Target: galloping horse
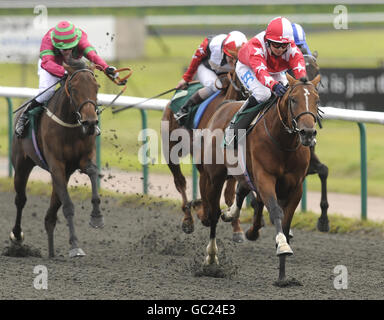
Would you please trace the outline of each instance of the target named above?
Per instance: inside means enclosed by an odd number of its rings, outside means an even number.
[[[68,181],[73,172],[78,169],[89,176],[92,184],[92,201],[93,209],[91,215],[90,226],[97,228],[104,227],[104,221],[99,208],[100,200],[97,188],[98,169],[94,162],[96,148],[95,143],[95,127],[98,123],[98,115],[96,102],[98,89],[98,85],[93,72],[82,60],[71,60],[64,66],[68,73],[65,85],[58,89],[45,108],[36,132],[32,132],[32,138],[19,139],[14,136],[12,144],[12,163],[15,171],[14,184],[16,193],[15,202],[17,209],[16,222],[10,236],[12,242],[21,244],[24,237],[21,226],[22,211],[26,202],[26,185],[31,171],[36,164],[43,167],[50,172],[52,179],[52,191],[50,205],[45,217],[45,227],[48,237],[48,245],[49,257],[54,257],[54,231],[57,219],[57,212],[62,204],[64,215],[67,221],[69,229],[70,257],[83,256],[84,252],[79,246],[74,226],[74,206],[70,198],[67,188]]]
[[[170,154],[172,150],[179,141],[171,140],[172,132],[178,132],[175,130],[182,130],[175,119],[172,111],[168,104],[164,111],[162,119],[162,125],[161,129],[163,146],[167,146],[167,148],[163,148],[164,156],[168,161],[167,163],[173,175],[176,188],[182,197],[182,209],[184,216],[182,223],[182,230],[188,234],[194,232],[194,222],[191,211],[192,206],[196,210],[198,218],[202,216],[201,204],[198,200],[189,202],[186,193],[186,180],[181,170],[179,162],[173,160]],[[234,82],[232,79],[221,77],[223,88],[216,98],[209,104],[204,113],[197,128],[195,129],[202,129],[206,128],[208,122],[216,110],[220,108],[224,101],[231,100],[243,100],[245,98],[240,82],[236,79]],[[233,203],[235,194],[235,186],[236,182],[233,177],[228,177],[227,183],[224,194],[226,204],[230,207]],[[233,234],[233,241],[240,242],[244,241],[244,234],[240,226],[239,220],[232,220]],[[190,148],[189,153],[193,156],[193,134],[192,130],[188,130],[188,134],[190,138]]]
[[[202,158],[212,160],[196,167],[200,172],[200,183],[204,212],[202,219],[207,220],[206,224],[210,224],[210,239],[207,249],[205,264],[218,264],[216,237],[216,225],[221,214],[220,205],[220,196],[223,185],[228,175],[233,175],[239,183],[236,192],[236,201],[229,212],[224,213],[224,220],[238,219],[244,198],[252,189],[257,195],[257,203],[259,210],[255,210],[254,225],[245,233],[249,239],[256,238],[261,225],[262,209],[265,204],[276,230],[275,238],[277,249],[276,254],[280,257],[279,282],[285,280],[285,257],[293,253],[289,245],[289,231],[292,218],[302,195],[302,185],[308,169],[310,160],[310,152],[309,147],[314,141],[316,134],[315,126],[317,118],[319,98],[316,87],[320,80],[320,74],[310,83],[305,77],[297,81],[288,74],[289,88],[285,95],[266,112],[262,112],[262,121],[258,121],[252,128],[246,138],[239,142],[239,148],[237,154],[237,164],[228,161],[231,150],[223,150],[221,146],[224,130],[235,113],[240,107],[242,103],[234,102],[226,103],[220,111],[215,113],[208,124],[209,132],[221,132],[221,135],[212,135],[201,148]],[[212,157],[206,157],[203,153],[210,153]]]

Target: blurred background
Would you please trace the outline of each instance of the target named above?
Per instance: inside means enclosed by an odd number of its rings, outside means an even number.
[[[134,70],[124,95],[140,97],[150,97],[172,88],[177,84],[196,49],[206,36],[236,30],[242,31],[249,39],[266,28],[269,21],[276,16],[283,16],[303,26],[310,50],[319,52],[317,62],[322,70],[323,82],[321,98],[324,106],[331,102],[345,108],[384,111],[384,1],[324,1],[298,1],[216,0],[108,1],[95,0],[91,1],[0,1],[0,86],[38,88],[37,63],[41,39],[47,31],[61,20],[69,20],[86,32],[91,43],[108,64],[118,67],[129,67]],[[321,160],[329,167],[329,191],[359,194],[360,190],[360,158],[359,133],[356,123],[340,121],[325,121],[323,130],[319,130],[316,152]],[[140,115],[137,110],[131,109],[113,116],[110,110],[103,112],[101,122],[102,136],[102,165],[132,171],[142,170],[136,154],[142,144],[137,138],[141,128]],[[368,160],[368,191],[369,195],[384,196],[384,170],[382,166],[384,154],[384,126],[367,124]],[[8,152],[6,110],[6,102],[3,97],[0,102],[0,155],[5,157]],[[99,71],[97,75],[101,93],[117,94],[120,90]],[[159,133],[161,113],[157,111],[148,111],[148,126]],[[167,166],[163,164],[150,165],[150,172],[169,174]],[[320,190],[320,180],[316,177],[309,177],[308,190]],[[354,93],[346,93],[348,83],[352,83]],[[23,102],[17,99],[13,99],[15,109]],[[171,99],[172,93],[161,98]],[[186,164],[186,173],[191,172]]]

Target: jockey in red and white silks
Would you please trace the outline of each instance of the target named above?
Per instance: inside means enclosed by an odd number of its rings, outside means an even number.
[[[280,90],[282,85],[286,85],[287,81],[285,73],[288,69],[292,69],[296,79],[306,76],[305,62],[302,53],[295,44],[293,37],[293,33],[291,23],[285,18],[281,17],[277,17],[270,22],[266,30],[256,35],[238,51],[238,61],[236,65],[236,71],[237,75],[243,84],[252,94],[258,103],[265,101],[270,98],[272,92],[274,91],[279,97],[284,89]],[[279,92],[275,92],[277,88]]]
[[[175,88],[180,89],[185,88],[188,82],[191,82],[196,73],[197,78],[204,87],[191,96],[191,97],[174,117],[178,120],[186,116],[190,107],[200,103],[219,90],[222,85],[217,75],[234,71],[237,58],[237,53],[241,46],[247,42],[246,36],[242,33],[238,31],[233,31],[228,34],[220,34],[210,38],[205,38],[194,54],[188,68]]]

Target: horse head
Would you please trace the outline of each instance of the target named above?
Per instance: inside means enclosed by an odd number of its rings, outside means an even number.
[[[63,65],[68,74],[65,84],[65,91],[69,99],[71,110],[75,115],[76,119],[81,126],[84,134],[88,135],[92,135],[95,133],[95,129],[98,124],[97,95],[98,89],[98,85],[92,68],[88,67],[83,60],[78,60],[70,59],[67,64]]]
[[[227,73],[228,85],[226,89],[226,94],[224,100],[234,100],[236,101],[245,100],[248,98],[249,94],[244,87],[238,78],[236,72],[235,71]]]
[[[310,81],[314,79],[320,73],[320,69],[317,63],[317,59],[318,55],[317,51],[314,51],[312,55],[308,54],[304,54],[304,60],[305,60],[307,76]]]
[[[287,106],[287,120],[289,124],[285,126],[289,133],[298,133],[299,135],[301,144],[305,146],[310,146],[315,145],[317,131],[316,130],[316,125],[318,112],[319,96],[316,87],[320,80],[320,75],[317,75],[311,82],[307,78],[303,78],[296,80],[287,73],[287,78],[289,82],[289,88],[281,100],[281,105]]]

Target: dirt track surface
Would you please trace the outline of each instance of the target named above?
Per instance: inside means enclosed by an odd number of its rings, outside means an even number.
[[[250,299],[384,299],[384,260],[382,236],[336,235],[294,230],[294,240],[290,243],[295,254],[287,259],[287,275],[290,281],[288,286],[282,288],[274,285],[278,275],[278,259],[275,255],[274,229],[270,227],[263,228],[260,239],[255,242],[233,243],[230,225],[220,221],[218,228],[218,244],[221,267],[209,273],[201,268],[210,231],[195,220],[195,232],[187,236],[181,230],[181,214],[178,208],[171,208],[162,204],[117,206],[115,200],[103,198],[102,205],[106,226],[102,229],[92,229],[88,224],[91,209],[90,201],[75,202],[76,213],[75,224],[81,247],[87,255],[81,258],[68,258],[68,232],[61,208],[55,234],[56,258],[48,259],[46,234],[44,228],[44,217],[50,199],[43,197],[29,196],[23,217],[22,225],[25,236],[25,244],[41,253],[41,257],[12,257],[0,255],[0,299],[171,299],[178,300],[223,299],[227,300]],[[14,193],[0,193],[1,224],[0,228],[1,252],[11,245],[8,236],[15,220]],[[32,272],[37,265],[46,266],[48,271],[48,290],[36,290],[33,285],[36,275]],[[348,273],[348,289],[334,289],[334,279],[340,273],[333,273],[336,265],[345,265]]]

